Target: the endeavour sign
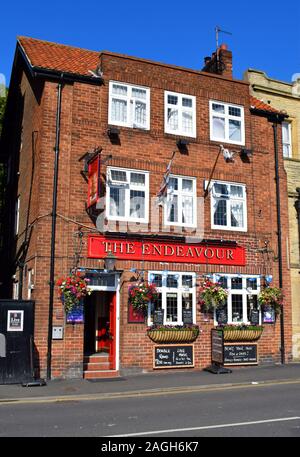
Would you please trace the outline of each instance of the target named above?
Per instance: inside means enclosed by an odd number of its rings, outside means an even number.
[[[167,242],[165,241],[161,242],[149,240],[142,241],[107,238],[100,236],[90,235],[88,238],[88,257],[93,258],[105,258],[110,251],[119,259],[130,260],[142,260],[187,263],[221,264],[228,265],[245,265],[245,248],[237,246],[208,245],[210,243],[189,243]]]

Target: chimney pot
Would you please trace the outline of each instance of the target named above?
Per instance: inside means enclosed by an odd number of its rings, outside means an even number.
[[[228,48],[228,45],[224,43],[223,42],[220,46],[220,49],[225,50],[229,49]]]
[[[211,57],[209,56],[208,56],[204,58],[204,63],[205,65],[209,63],[211,61]]]

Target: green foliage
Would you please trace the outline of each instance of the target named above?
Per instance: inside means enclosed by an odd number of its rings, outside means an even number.
[[[8,90],[6,88],[5,91],[5,96],[3,97],[0,96],[0,135],[2,130],[2,126],[5,110]],[[1,87],[0,90],[0,95],[2,91],[1,92]]]

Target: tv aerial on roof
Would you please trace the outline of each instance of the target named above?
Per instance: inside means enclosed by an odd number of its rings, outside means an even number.
[[[216,49],[218,49],[219,45],[219,34],[220,32],[223,33],[230,35],[232,35],[232,33],[221,29],[219,26],[216,26],[215,29],[216,45]]]

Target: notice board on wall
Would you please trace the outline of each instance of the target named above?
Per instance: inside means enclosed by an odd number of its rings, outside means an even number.
[[[154,347],[153,368],[167,368],[194,367],[194,348],[193,344],[185,344],[181,345],[158,345]]]

